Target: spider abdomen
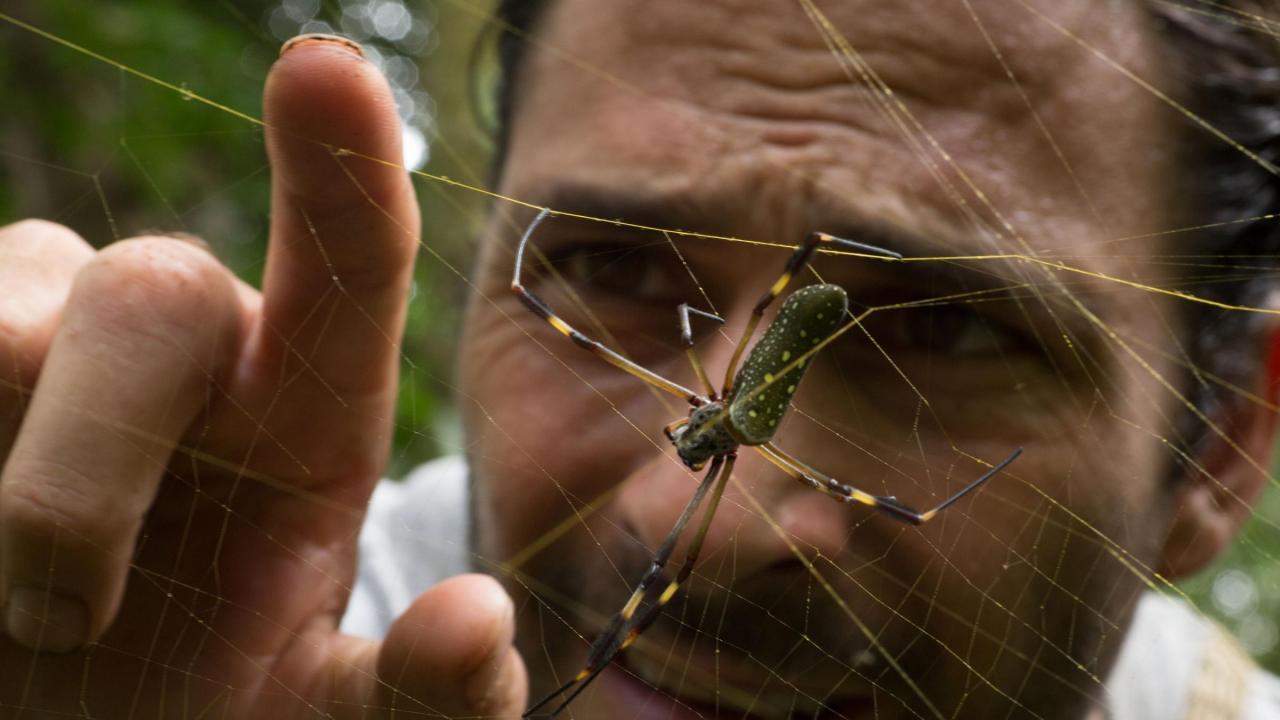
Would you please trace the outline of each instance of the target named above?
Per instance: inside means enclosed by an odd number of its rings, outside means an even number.
[[[749,354],[733,383],[733,396],[729,401],[729,421],[735,436],[747,445],[760,445],[772,439],[803,376],[810,364],[809,359],[799,359],[830,336],[842,323],[848,308],[847,294],[840,286],[829,284],[818,284],[805,287],[791,294],[782,305],[775,319]]]

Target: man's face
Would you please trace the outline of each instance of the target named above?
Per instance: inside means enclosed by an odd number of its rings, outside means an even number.
[[[1170,227],[1167,110],[1109,63],[1159,85],[1154,41],[1133,4],[1095,3],[896,3],[782,3],[562,0],[544,18],[523,69],[501,193],[560,210],[750,241],[669,235],[562,218],[550,219],[533,241],[557,273],[530,256],[528,284],[577,327],[678,383],[700,387],[680,344],[676,307],[682,301],[725,318],[723,330],[695,320],[696,350],[717,385],[753,306],[783,267],[790,246],[814,229],[889,247],[917,259],[902,263],[821,254],[790,289],[822,279],[846,288],[854,311],[879,308],[817,356],[775,440],[784,450],[844,482],[924,510],[1020,446],[1026,454],[984,489],[918,529],[818,494],[744,447],[692,579],[655,626],[571,706],[576,717],[1079,717],[1097,697],[1146,571],[1154,567],[1171,513],[1159,439],[1170,434],[1171,308],[1160,297],[1101,277],[1153,283],[1158,231]],[[484,245],[465,335],[462,390],[475,486],[478,555],[484,563],[517,565],[506,581],[517,598],[519,641],[538,696],[579,670],[590,640],[625,600],[691,495],[699,476],[683,467],[660,430],[689,408],[581,350],[522,307],[509,291],[515,239],[533,214],[499,209]],[[1082,274],[1010,256],[1035,257],[1081,269]],[[672,555],[674,576],[696,522]]]

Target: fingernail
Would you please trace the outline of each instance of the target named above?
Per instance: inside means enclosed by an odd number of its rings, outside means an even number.
[[[359,44],[345,37],[329,34],[313,33],[296,36],[285,42],[281,47],[280,54],[282,56],[300,46],[325,43],[333,47],[342,49],[362,59],[366,56]]]
[[[88,616],[84,603],[79,599],[31,587],[19,586],[12,589],[5,607],[5,625],[7,633],[13,640],[30,649],[43,652],[66,653],[78,648],[86,642],[88,631]]]

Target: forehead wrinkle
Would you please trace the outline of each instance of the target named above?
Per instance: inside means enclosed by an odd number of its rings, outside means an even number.
[[[586,68],[608,81],[598,90],[622,94],[638,105],[672,102],[727,116],[727,121],[754,119],[851,124],[879,135],[898,131],[872,105],[880,92],[850,78],[798,2],[753,3],[742,0],[705,0],[695,3],[654,0],[613,0],[610,11],[593,13],[585,0],[555,2],[555,34],[572,47],[609,48],[608,53],[591,52],[593,60],[607,59],[610,64]],[[995,23],[982,0],[973,0],[978,20],[1000,53],[999,59],[973,17],[957,4],[846,2],[825,10],[836,27],[897,98],[909,100],[910,110],[980,116],[982,123],[965,123],[972,129],[1029,123],[1025,99],[1035,107],[1078,97],[1081,73],[1086,73],[1091,58],[1071,40],[1022,9],[1018,19],[1010,21],[1010,6],[1002,0]],[[1122,60],[1134,52],[1104,30],[1098,41]],[[1085,0],[1055,14],[1085,16],[1084,10],[1104,3]],[[1080,26],[1081,17],[1066,17],[1067,26]]]
[[[755,6],[753,12],[739,12],[743,2],[698,2],[695,9],[641,13],[652,20],[631,22],[612,29],[628,52],[643,57],[644,66],[670,68],[665,89],[710,106],[774,102],[805,103],[804,93],[817,93],[815,107],[867,102],[878,90],[869,89],[861,79],[851,79],[841,60],[829,47],[819,27],[793,1]],[[980,108],[988,117],[1021,108],[1021,93],[1033,98],[1062,81],[1065,66],[1083,61],[1072,42],[1038,22],[1023,22],[1013,29],[985,26],[1021,88],[1014,88],[1004,67],[967,11],[950,9],[945,20],[935,3],[891,3],[889,9],[855,1],[829,9],[830,18],[849,45],[895,93],[934,107]],[[680,22],[668,21],[673,14],[682,18]],[[842,97],[827,90],[842,90]]]
[[[594,63],[606,56],[612,63],[588,68],[624,91],[652,101],[682,100],[711,109],[722,101],[734,102],[734,82],[761,92],[842,90],[861,105],[872,92],[859,81],[851,81],[814,22],[807,18],[798,2],[755,3],[744,0],[631,0],[611,0],[608,12],[591,12],[595,3],[588,0],[563,0],[553,4],[555,34],[572,47],[611,48],[607,53],[592,53]],[[1040,96],[1078,96],[1080,75],[1094,62],[1088,51],[1041,19],[1005,0],[972,0],[973,16],[962,3],[883,3],[878,0],[856,0],[822,8],[840,33],[896,95],[912,98],[934,109],[948,107],[980,112],[988,121],[1013,113],[1025,116],[1024,95],[1034,104]],[[1121,31],[1132,29],[1132,23],[1106,23],[1097,31],[1097,13],[1143,17],[1135,10],[1116,12],[1116,4],[1097,0],[1058,3],[1052,18],[1124,64],[1139,59],[1144,49]],[[818,98],[829,104],[834,94]]]
[[[803,219],[814,195],[836,195],[863,215],[883,215],[924,232],[959,220],[934,178],[899,137],[871,124],[876,116],[865,103],[865,90],[841,82],[839,67],[807,17],[766,23],[793,3],[766,3],[732,24],[732,11],[743,3],[712,2],[685,4],[645,12],[645,5],[590,12],[585,0],[562,0],[557,20],[541,32],[593,65],[596,72],[578,83],[576,122],[598,142],[595,147],[564,139],[564,122],[548,123],[540,144],[557,148],[562,160],[554,174],[574,171],[690,196],[724,193],[774,200],[773,217]],[[1062,170],[1025,176],[1026,167],[1056,167],[1060,164],[966,12],[950,18],[937,52],[928,52],[933,36],[917,23],[869,23],[885,30],[869,40],[856,37],[867,32],[848,18],[832,17],[865,52],[891,85],[900,76],[919,83],[933,76],[925,67],[978,64],[971,72],[986,82],[942,82],[936,91],[921,90],[906,99],[912,112],[939,144],[1030,242],[1033,253],[1049,222],[1065,235],[1088,237],[1091,220],[1080,210],[1070,174]],[[1026,16],[1006,29],[1000,15],[987,26],[1013,72],[1086,187],[1118,177],[1137,177],[1130,154],[1098,153],[1097,141],[1132,136],[1152,126],[1137,121],[1133,88],[1120,81],[1101,90],[1090,82],[1097,63],[1083,50],[1038,19]],[[812,90],[736,89],[725,82],[739,66],[738,74],[761,73],[780,87],[805,86],[803,75],[810,72]],[[1096,42],[1119,56],[1141,57],[1143,42],[1117,45],[1120,29],[1104,29]],[[768,99],[777,117],[748,117],[725,105],[758,97]],[[1092,111],[1084,124],[1053,122],[1058,110],[1081,100],[1082,91]],[[745,207],[751,226],[761,222],[762,202]],[[569,97],[561,95],[545,99],[546,108],[558,113]],[[760,152],[773,132],[784,137],[775,152]],[[966,91],[974,104],[956,109],[951,99]],[[950,182],[973,203],[969,190],[944,168]],[[1126,196],[1125,216],[1146,214]],[[850,162],[833,162],[833,149],[849,152]],[[1106,136],[1077,130],[1082,126],[1107,127]],[[896,40],[922,52],[892,52]],[[1068,3],[1076,11],[1106,3]],[[982,85],[982,90],[954,90],[955,84]],[[923,13],[915,3],[898,14]],[[975,0],[984,19],[994,13]],[[835,95],[856,100],[845,108]],[[1019,216],[1036,217],[1027,227]],[[814,118],[831,120],[812,128]],[[621,78],[621,85],[598,79]],[[848,3],[864,13],[866,5]],[[997,95],[1010,102],[990,102]]]
[[[897,164],[901,169],[893,188],[878,187],[877,194],[910,194],[912,206],[941,192],[927,168],[908,151],[902,128],[886,118],[871,88],[849,80],[816,28],[794,2],[766,3],[744,13],[741,2],[680,3],[670,8],[622,7],[594,15],[571,0],[562,3],[557,30],[610,52],[592,55],[610,62],[597,68],[606,78],[626,78],[626,89],[610,82],[598,86],[600,108],[606,107],[602,127],[631,127],[639,114],[658,120],[663,107],[688,109],[684,122],[667,115],[668,128],[657,132],[670,152],[664,162],[684,163],[689,145],[717,146],[721,159],[750,150],[753,143],[823,151],[829,140],[842,138],[880,156],[878,163],[860,163],[864,170]],[[1007,73],[966,11],[943,18],[942,11],[912,3],[881,5],[853,2],[830,8],[831,18],[912,115],[904,120],[913,141],[929,147],[921,128],[952,153],[963,169],[990,192],[992,183],[1009,182],[1004,153],[1041,158],[1035,163],[1048,166],[1059,163],[1047,140],[1035,128],[1027,103],[1047,117],[1051,109],[1075,100],[1090,71],[1088,53],[1038,19],[1028,16],[1006,28],[1007,13],[984,25],[1010,68]],[[1095,164],[1089,149],[1050,126],[1056,142],[1066,150],[1072,163]],[[1065,171],[1041,179],[1050,195],[1072,203],[1075,191]],[[809,160],[793,154],[776,158],[798,170]],[[696,116],[702,129],[678,127]],[[897,206],[907,200],[884,197],[879,202]],[[689,172],[715,173],[715,167],[704,165]],[[993,15],[976,0],[978,15]],[[858,19],[870,12],[889,17]],[[1087,8],[1099,3],[1071,3]]]

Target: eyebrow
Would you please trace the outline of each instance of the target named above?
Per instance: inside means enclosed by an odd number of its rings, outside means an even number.
[[[615,221],[657,230],[666,230],[680,233],[713,234],[716,213],[682,195],[650,192],[640,189],[621,192],[595,185],[572,182],[559,182],[532,194],[537,204],[563,215],[581,216],[609,224]]]
[[[794,247],[804,236],[780,238],[740,237],[727,231],[734,224],[727,220],[734,211],[727,203],[713,200],[693,200],[689,195],[649,191],[640,188],[618,191],[598,185],[568,181],[560,181],[530,195],[537,205],[547,207],[555,213],[612,224],[616,221],[649,229],[775,246],[781,248]],[[816,223],[805,231],[814,230],[899,252],[908,258],[945,256],[951,249],[944,243],[879,220],[849,217],[845,211],[821,207],[815,209],[814,216],[832,217],[832,221]],[[960,254],[966,256],[993,254],[989,249],[973,247]],[[957,269],[955,275],[984,274],[977,270]]]

